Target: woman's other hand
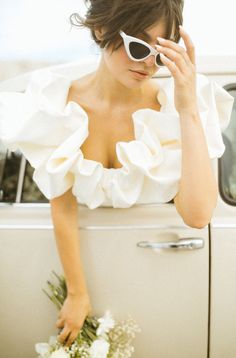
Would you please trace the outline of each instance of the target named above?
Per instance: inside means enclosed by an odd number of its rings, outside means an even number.
[[[185,44],[186,49],[173,41],[165,39],[159,37],[157,38],[161,46],[155,45],[157,49],[164,57],[161,56],[161,59],[170,71],[174,78],[175,86],[175,106],[179,114],[184,113],[198,113],[197,99],[196,88],[196,75],[195,54],[195,50],[194,45],[190,37],[186,31],[181,27],[180,30],[180,34]]]
[[[58,336],[58,339],[61,344],[64,344],[69,347],[76,339],[79,332],[83,326],[85,320],[88,315],[91,314],[91,310],[92,310],[88,294],[76,295],[68,294],[59,313],[58,317],[59,317],[56,323],[56,328],[62,328],[62,330]]]

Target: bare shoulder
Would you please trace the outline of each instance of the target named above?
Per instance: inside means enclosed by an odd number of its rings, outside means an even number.
[[[158,82],[153,79],[152,79],[146,84],[145,93],[145,101],[147,105],[148,106],[153,109],[159,111],[161,106],[159,102],[158,101],[158,93],[160,89]]]
[[[160,86],[156,78],[152,78],[149,82],[150,93],[151,92],[155,94],[160,90]]]
[[[72,101],[78,102],[78,98],[80,98],[82,100],[86,93],[89,87],[89,81],[91,77],[92,73],[89,73],[73,81],[72,82],[68,92],[67,101],[67,102]]]

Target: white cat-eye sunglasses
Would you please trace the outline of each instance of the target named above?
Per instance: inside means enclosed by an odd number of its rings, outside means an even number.
[[[123,39],[125,49],[129,58],[135,61],[142,61],[149,57],[149,56],[154,55],[155,57],[155,63],[157,67],[162,67],[166,66],[162,63],[160,56],[160,53],[152,47],[146,42],[142,40],[132,36],[126,35],[123,31],[119,31],[120,34]]]

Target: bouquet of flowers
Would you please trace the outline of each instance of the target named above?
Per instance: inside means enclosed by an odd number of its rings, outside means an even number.
[[[68,347],[63,345],[57,340],[57,336],[51,336],[48,343],[35,343],[35,351],[39,354],[38,358],[130,358],[135,349],[131,344],[136,332],[140,332],[141,330],[135,321],[129,316],[128,319],[121,321],[115,321],[112,316],[109,310],[107,310],[102,318],[98,318],[95,316],[91,317],[87,316],[81,329],[75,341]],[[51,291],[50,295],[43,289],[45,293],[56,306],[60,310],[67,295],[67,290],[65,278],[56,274],[54,271],[52,271],[58,281],[57,285],[47,280],[47,283]]]

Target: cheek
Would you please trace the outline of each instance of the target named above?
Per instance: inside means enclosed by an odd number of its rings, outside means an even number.
[[[126,52],[124,48],[124,46],[123,46],[117,50],[111,54],[112,53],[107,53],[106,56],[107,63],[109,63],[109,67],[111,68],[111,67],[116,70],[116,72],[125,68],[128,68],[132,67],[132,63],[133,61],[129,59]]]
[[[129,65],[134,62],[128,57],[128,56],[124,47],[124,46],[120,49],[119,54],[120,59],[124,65]]]

